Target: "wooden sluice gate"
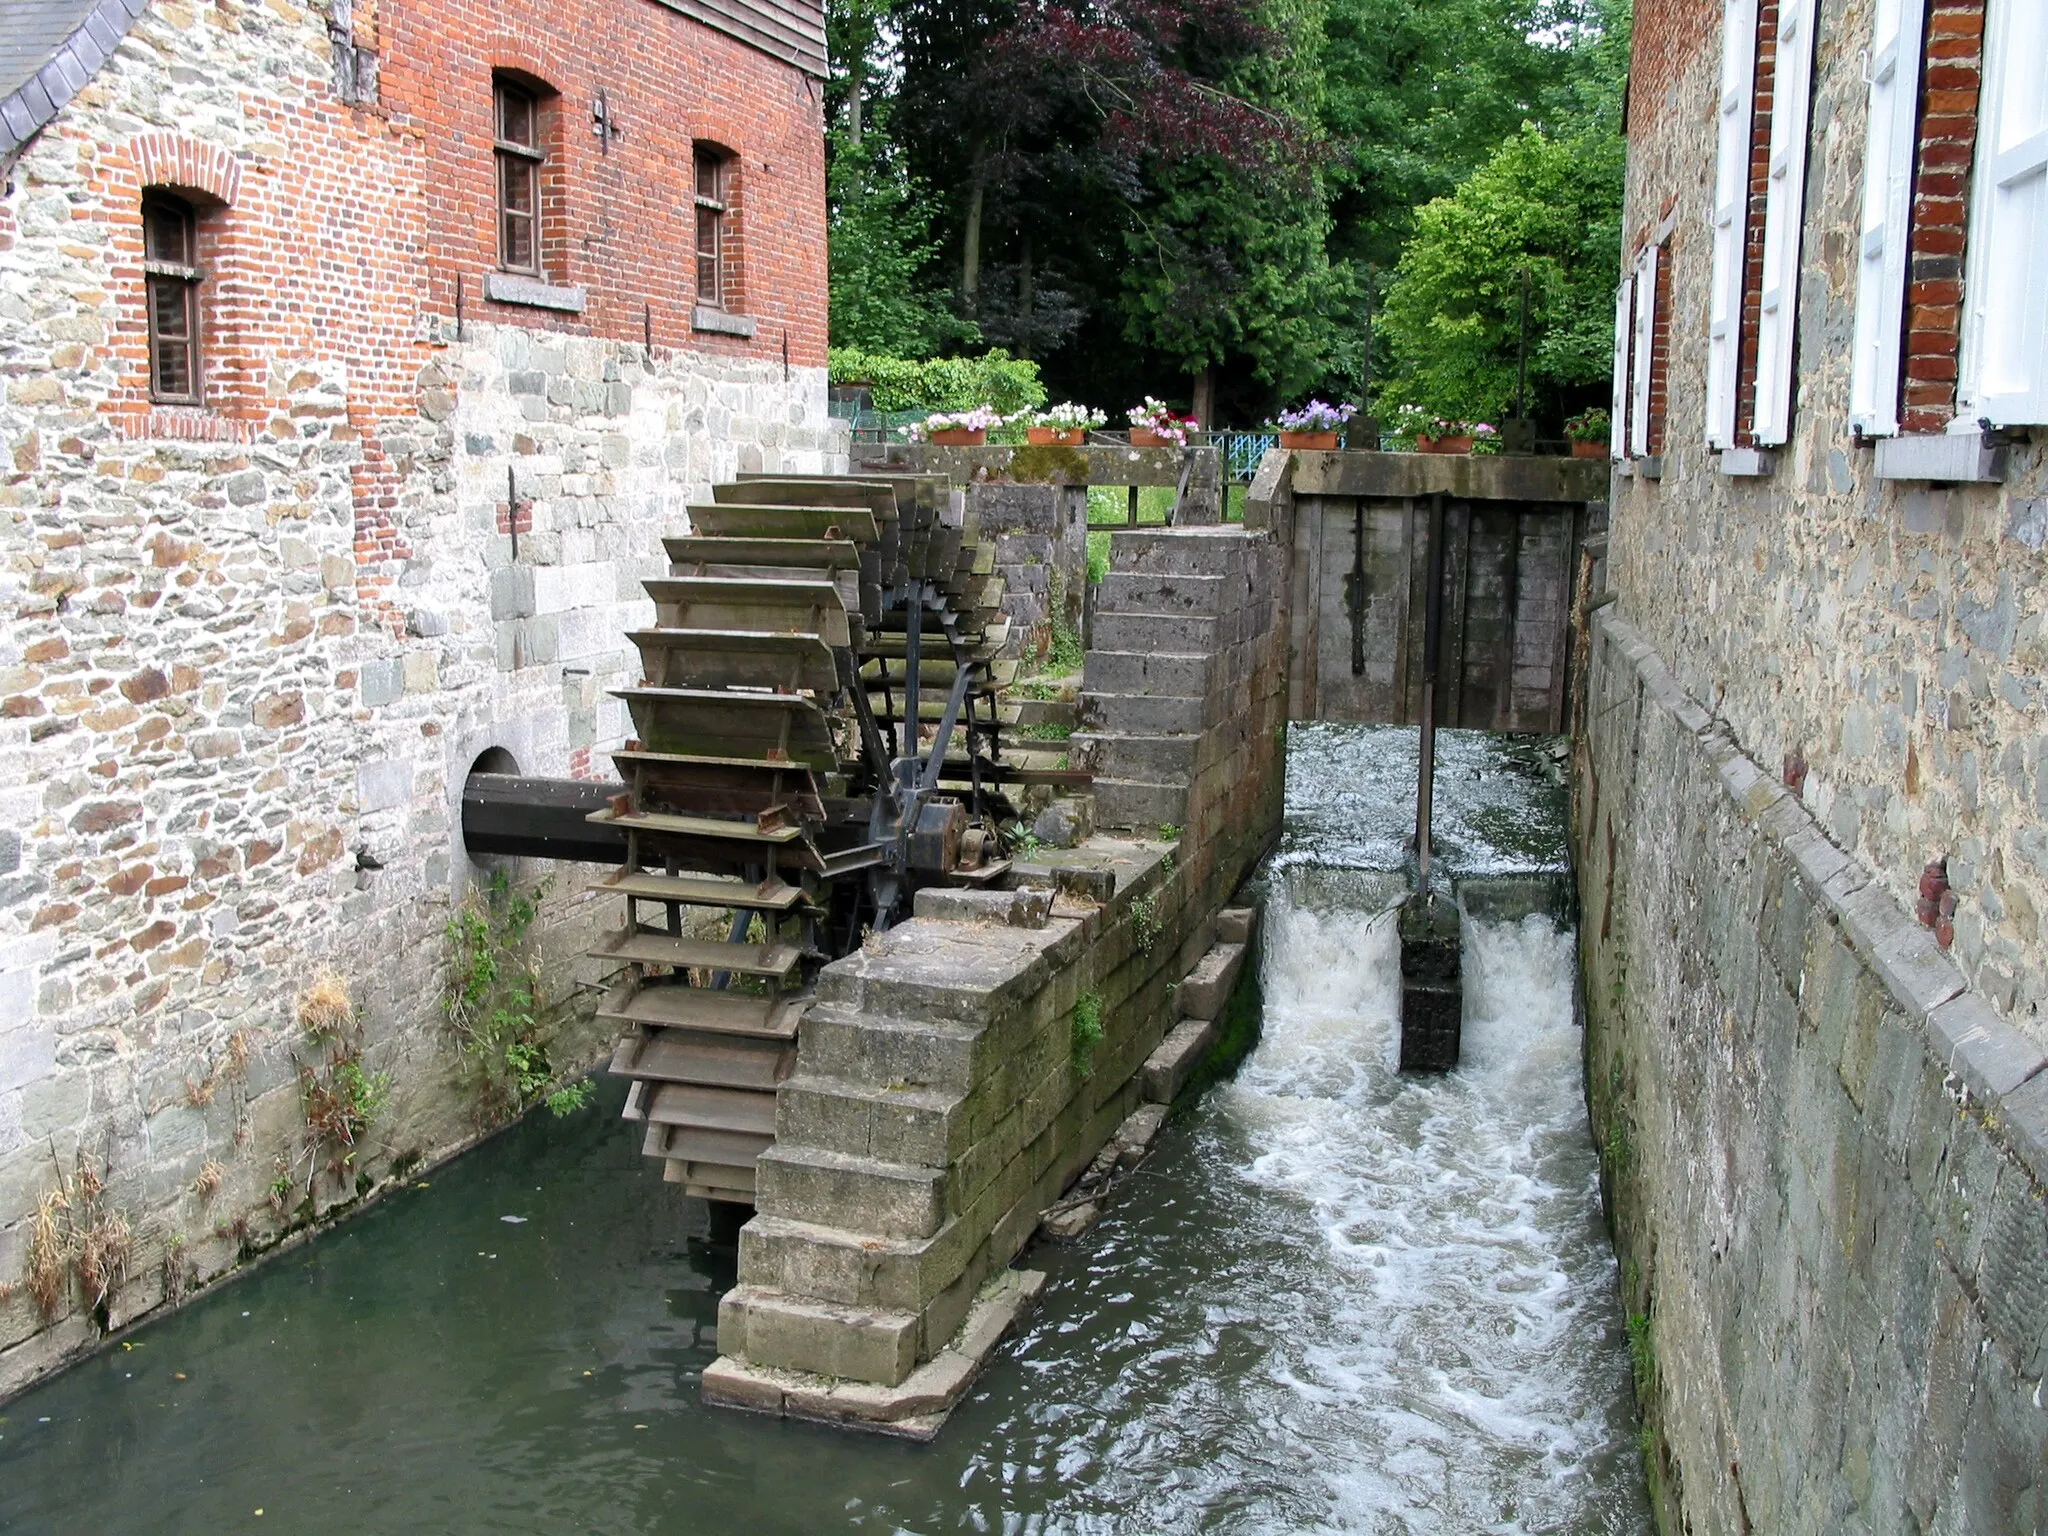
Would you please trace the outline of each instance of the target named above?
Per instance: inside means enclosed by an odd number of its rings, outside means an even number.
[[[1430,497],[1427,531],[1427,580],[1424,622],[1415,832],[1416,888],[1399,915],[1402,1005],[1399,1062],[1401,1071],[1447,1072],[1457,1066],[1460,1053],[1463,1003],[1460,911],[1455,901],[1435,890],[1432,837],[1434,814],[1435,742],[1438,670],[1440,665],[1444,598],[1444,497],[1440,492]]]

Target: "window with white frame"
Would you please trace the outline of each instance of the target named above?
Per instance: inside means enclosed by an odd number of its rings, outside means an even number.
[[[1632,455],[1643,456],[1652,453],[1651,424],[1656,323],[1659,246],[1653,242],[1645,245],[1635,264],[1633,330],[1631,348],[1628,444]]]
[[[1865,436],[1889,436],[1899,431],[1899,403],[1912,188],[1917,137],[1918,106],[1925,0],[1877,0],[1867,64],[1868,110],[1851,371],[1851,427]]]
[[[1984,68],[1964,291],[1964,323],[1956,416],[1950,430],[1975,430],[1980,420],[1996,426],[2048,424],[2048,7],[2039,0],[1989,0],[1983,51]]]
[[[1772,85],[1773,99],[1764,216],[1756,359],[1754,438],[1759,445],[1782,445],[1789,437],[1801,251],[1816,0],[1785,0],[1780,4]]]
[[[1707,380],[1707,440],[1713,448],[1727,448],[1735,443],[1742,298],[1744,280],[1757,21],[1755,0],[1727,0],[1724,10],[1721,92],[1718,104],[1717,166],[1712,219],[1713,236]]]
[[[1616,293],[1614,351],[1610,420],[1610,456],[1616,460],[1627,458],[1629,451],[1628,418],[1631,393],[1631,363],[1633,332],[1633,274],[1624,273]]]

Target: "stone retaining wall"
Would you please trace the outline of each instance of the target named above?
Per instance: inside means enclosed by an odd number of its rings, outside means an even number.
[[[1610,609],[1595,615],[1574,808],[1591,1106],[1622,1263],[1641,1399],[1655,1438],[1652,1489],[1664,1530],[1702,1533],[1896,1531],[2026,1533],[2048,1525],[2048,1060],[1998,1015],[1865,867],[1830,843],[1805,805],[1746,755],[1726,727],[1680,689],[1658,655]]]

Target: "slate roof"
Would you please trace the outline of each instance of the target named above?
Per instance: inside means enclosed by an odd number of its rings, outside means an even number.
[[[0,0],[0,161],[11,159],[99,70],[146,7],[146,0]]]

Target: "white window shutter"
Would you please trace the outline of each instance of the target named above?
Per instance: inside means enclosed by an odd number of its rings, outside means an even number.
[[[1649,431],[1656,300],[1656,284],[1659,247],[1652,242],[1644,248],[1636,263],[1634,287],[1635,291],[1632,344],[1629,436],[1630,452],[1638,457],[1650,453]]]
[[[1615,317],[1615,349],[1610,418],[1610,455],[1619,460],[1628,456],[1628,407],[1630,399],[1633,277],[1625,272],[1617,290]]]
[[[1918,124],[1918,101],[1925,0],[1878,0],[1866,70],[1869,83],[1865,163],[1851,374],[1850,425],[1866,436],[1894,435],[1899,429],[1898,413],[1907,270],[1907,239]]]
[[[1721,94],[1719,99],[1716,185],[1711,213],[1713,240],[1707,380],[1707,440],[1712,447],[1725,448],[1734,442],[1741,305],[1745,263],[1744,241],[1749,188],[1756,35],[1756,0],[1728,0],[1724,12]]]
[[[2039,0],[1992,0],[1987,8],[1984,65],[1965,290],[1965,316],[1956,429],[1972,429],[1980,418],[1998,426],[2048,424],[2048,7]]]
[[[1759,307],[1754,436],[1759,445],[1781,445],[1788,439],[1796,330],[1816,0],[1784,0],[1780,7],[1775,69]]]

